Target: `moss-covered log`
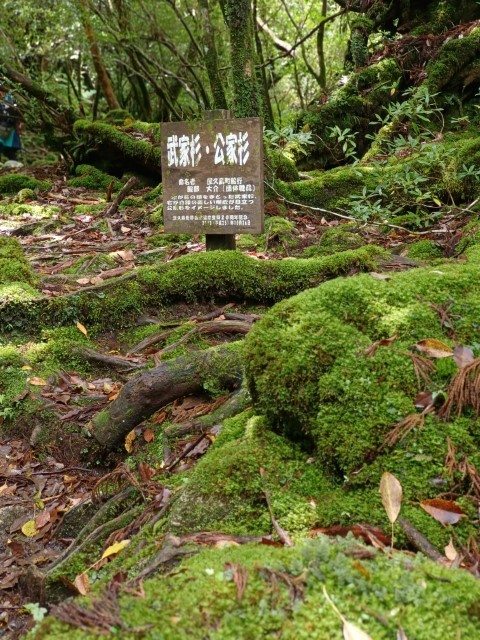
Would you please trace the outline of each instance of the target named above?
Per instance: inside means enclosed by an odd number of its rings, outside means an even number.
[[[375,270],[385,253],[382,249],[372,246],[344,252],[318,259],[278,260],[260,261],[236,252],[220,251],[186,256],[174,261],[154,267],[139,268],[135,275],[131,272],[99,288],[51,299],[37,297],[34,291],[25,291],[22,296],[6,291],[4,303],[0,309],[0,325],[3,330],[39,331],[48,326],[70,326],[78,320],[89,328],[120,327],[134,323],[139,314],[148,309],[179,301],[192,302],[228,299],[270,304],[338,275],[347,274],[352,270]]]
[[[140,374],[127,383],[114,401],[94,418],[92,425],[92,434],[101,445],[107,448],[112,448],[122,442],[125,437],[132,429],[159,409],[179,398],[206,390],[221,391],[240,384],[242,372],[238,345],[234,344],[227,347],[215,348],[190,354],[164,363],[156,368]]]
[[[106,169],[123,171],[128,170],[134,171],[157,178],[161,178],[161,151],[159,139],[160,132],[158,124],[136,123],[131,122],[127,125],[117,126],[107,121],[76,120],[74,127],[74,134],[84,146],[80,148],[82,160]]]

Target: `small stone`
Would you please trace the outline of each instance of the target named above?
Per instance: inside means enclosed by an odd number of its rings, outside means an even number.
[[[3,164],[3,168],[8,169],[19,169],[24,167],[24,164],[18,161],[12,160],[8,160]]]

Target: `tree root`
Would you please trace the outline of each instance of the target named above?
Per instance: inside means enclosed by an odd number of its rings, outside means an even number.
[[[164,363],[158,367],[140,374],[127,383],[114,401],[94,418],[91,424],[92,434],[99,443],[107,449],[111,449],[119,445],[133,428],[164,406],[181,397],[201,392],[208,383],[225,388],[232,388],[240,383],[242,372],[239,351],[235,344],[192,353]]]

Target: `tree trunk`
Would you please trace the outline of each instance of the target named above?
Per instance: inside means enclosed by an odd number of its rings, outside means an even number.
[[[93,64],[104,96],[110,110],[120,109],[120,105],[117,98],[112,84],[101,55],[100,49],[97,42],[93,27],[88,16],[89,5],[88,0],[79,0],[84,9],[82,13],[82,20],[92,59]]]
[[[212,22],[210,16],[209,0],[199,0],[200,13],[202,20],[202,27],[203,31],[202,38],[202,43],[204,51],[205,63],[209,80],[213,101],[213,109],[228,109],[222,80],[220,76],[218,58],[215,40],[215,35]]]
[[[251,117],[258,116],[260,112],[259,96],[255,64],[255,54],[253,32],[253,25],[250,0],[224,0],[224,15],[230,34],[233,99],[233,112],[236,117]]]

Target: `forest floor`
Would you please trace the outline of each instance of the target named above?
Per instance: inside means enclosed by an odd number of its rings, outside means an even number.
[[[140,266],[172,261],[183,255],[205,251],[205,237],[166,236],[158,220],[159,199],[147,203],[143,199],[152,189],[147,186],[135,189],[112,217],[104,217],[109,198],[99,189],[69,186],[65,167],[57,163],[28,169],[28,175],[52,182],[51,188],[19,203],[11,196],[4,195],[0,202],[0,234],[18,238],[37,277],[42,294],[53,298],[108,284],[109,280],[128,273]],[[60,555],[71,542],[60,526],[66,511],[88,497],[101,477],[122,461],[123,453],[110,457],[107,465],[80,455],[68,442],[51,443],[40,453],[34,435],[15,428],[5,431],[0,440],[0,520],[10,522],[0,539],[0,636],[13,639],[24,635],[35,623],[40,608],[35,605],[27,612],[23,606],[31,601],[19,587],[19,580],[27,565],[44,566]],[[95,335],[95,344],[102,353],[123,358],[132,363],[132,370],[161,361],[165,348],[175,349],[182,342],[182,326],[188,331],[205,323],[216,322],[215,332],[205,332],[199,343],[198,335],[185,342],[192,349],[204,348],[233,339],[226,322],[232,318],[253,324],[267,310],[232,301],[219,307],[212,303],[190,305],[183,303],[161,310],[157,316],[143,316],[138,319],[138,327],[163,324],[166,340],[132,350],[132,334],[127,338],[121,332],[110,331]],[[40,399],[63,419],[84,427],[94,412],[115,399],[130,374],[109,369],[102,376],[97,366],[90,376],[74,370],[64,371],[46,380],[31,375],[25,394],[34,389]],[[268,227],[265,236],[238,238],[238,250],[258,260],[302,257],[309,248],[321,246],[326,230],[343,226],[343,222],[322,218],[305,208],[300,209],[272,199],[266,208],[270,218],[282,218],[293,224]],[[461,225],[455,219],[438,220],[435,228],[422,232],[361,224],[348,226],[349,233],[357,236],[360,244],[374,244],[390,251],[393,257],[385,266],[385,271],[402,270],[423,263],[408,258],[410,244],[427,239],[442,257],[449,257],[461,238]],[[143,473],[150,483],[158,481],[158,493],[162,491],[162,476],[157,474],[161,468],[174,466],[183,470],[195,464],[215,438],[214,432],[187,435],[176,441],[174,450],[167,451],[156,469],[145,463]],[[180,399],[156,413],[150,422],[159,425],[165,422],[184,424],[217,409],[227,398],[201,396]],[[124,444],[128,455],[149,447],[157,436],[150,426],[140,425]],[[89,334],[89,328],[77,323],[78,332]],[[177,338],[168,344],[167,336],[177,330]],[[8,414],[3,413],[0,422],[8,427]],[[17,337],[12,341],[21,350],[25,347]],[[389,278],[384,274],[371,274],[379,278]],[[25,364],[27,376],[32,368]],[[1,340],[6,345],[9,339],[4,336]]]

